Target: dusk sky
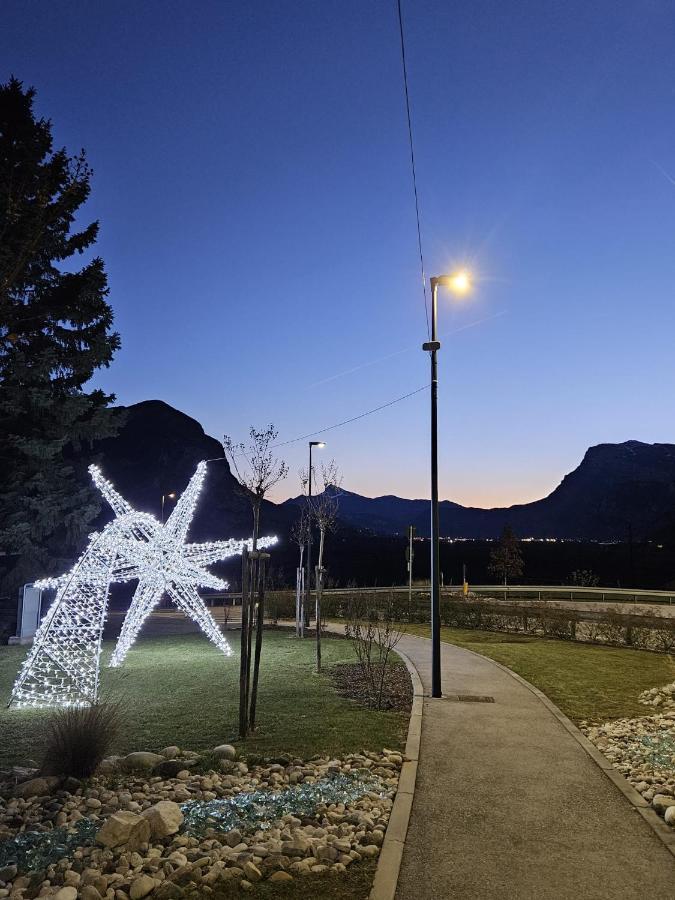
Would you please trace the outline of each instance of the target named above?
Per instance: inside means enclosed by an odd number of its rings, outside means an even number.
[[[97,382],[125,404],[158,397],[199,420],[209,434],[245,439],[250,424],[276,423],[283,442],[357,415],[428,384],[430,363],[419,347],[426,338],[395,1],[357,0],[287,2],[4,0],[0,25],[1,80],[13,74],[38,90],[37,111],[53,120],[55,137],[73,153],[84,147],[95,172],[87,216],[102,221],[97,252],[105,259],[122,350]],[[440,496],[476,506],[505,505],[545,496],[578,463],[589,444],[629,440],[673,442],[675,417],[675,69],[673,0],[465,1],[405,0],[404,11],[426,270],[435,275],[462,263],[477,271],[477,291],[460,302],[440,294]],[[336,458],[348,489],[371,495],[428,496],[428,394],[424,392],[326,436],[325,459]],[[297,469],[306,462],[306,440],[282,449],[292,474],[276,497],[298,493]]]

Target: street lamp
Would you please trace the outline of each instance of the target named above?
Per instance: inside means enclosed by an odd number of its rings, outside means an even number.
[[[164,510],[165,498],[175,499],[177,493],[171,492],[166,494],[162,494],[161,501],[161,521],[164,525]]]
[[[439,285],[447,288],[457,295],[463,295],[469,292],[472,283],[470,274],[465,270],[460,270],[450,274],[430,278],[432,306],[432,317],[431,340],[424,343],[422,349],[430,353],[431,363],[431,623],[432,645],[432,698],[442,697],[441,676],[440,605],[439,521],[437,405],[438,387],[437,353],[441,345],[437,338],[437,294]]]
[[[309,441],[309,461],[308,484],[308,493],[309,515],[307,541],[307,576],[305,588],[305,595],[306,599],[304,616],[308,619],[311,599],[311,545],[312,513],[311,509],[312,487],[312,450],[315,446],[320,449],[325,447],[325,443],[320,441]]]

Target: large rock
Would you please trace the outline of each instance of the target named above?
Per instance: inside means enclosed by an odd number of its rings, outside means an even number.
[[[651,801],[654,808],[663,814],[667,808],[675,806],[675,797],[663,794],[656,794]]]
[[[13,796],[25,799],[47,795],[52,791],[58,788],[61,783],[61,778],[54,776],[47,776],[34,778],[16,785],[13,790]]]
[[[246,861],[243,866],[243,870],[245,875],[245,878],[251,882],[259,882],[262,878],[262,873],[252,861]]]
[[[148,821],[150,825],[152,839],[162,838],[177,833],[183,821],[184,817],[178,804],[174,802],[166,800],[162,800],[150,807],[142,813],[142,817]]]
[[[149,840],[151,833],[151,825],[147,818],[129,811],[123,810],[110,815],[96,836],[96,841],[104,846],[111,848],[127,845],[130,850],[134,850]]]
[[[77,889],[71,886],[67,886],[61,888],[53,895],[52,900],[77,900]]]
[[[150,771],[165,759],[162,755],[146,751],[137,751],[129,754],[121,760],[121,767],[126,771]]]
[[[113,774],[121,768],[121,764],[124,757],[113,755],[103,759],[99,765],[97,772],[100,774]]]
[[[295,838],[294,840],[281,842],[281,854],[291,857],[305,857],[310,852],[311,846],[309,842],[302,838]]]
[[[81,888],[79,895],[79,900],[101,900],[102,896],[101,894],[93,884],[88,884]]]
[[[130,896],[131,900],[141,900],[153,891],[156,885],[156,883],[154,879],[147,875],[140,875],[131,883],[130,890]]]
[[[270,876],[268,880],[273,883],[285,883],[293,881],[293,877],[288,873],[284,871],[280,870],[275,872]]]
[[[218,746],[213,749],[213,755],[220,759],[235,760],[237,756],[237,751],[231,744],[224,744]]]

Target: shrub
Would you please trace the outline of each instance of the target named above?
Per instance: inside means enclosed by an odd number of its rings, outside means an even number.
[[[392,592],[383,602],[378,598],[378,604],[369,603],[367,597],[352,596],[345,627],[345,635],[352,640],[356,656],[369,687],[371,707],[382,709],[383,695],[390,665],[392,652],[404,633],[399,624],[401,617],[401,606]]]
[[[662,652],[671,653],[675,647],[675,632],[673,626],[664,622],[662,626],[653,630],[653,638],[655,647]]]
[[[605,619],[604,626],[604,637],[607,643],[614,644],[628,644],[626,628],[626,620],[620,614],[608,612],[603,613]]]
[[[120,703],[103,701],[88,706],[63,708],[53,713],[46,724],[46,741],[44,757],[41,769],[42,774],[71,776],[78,778],[87,778],[94,773],[102,760],[108,753],[120,730],[121,722]]]
[[[272,624],[277,624],[280,619],[295,620],[295,592],[279,591],[267,593],[265,608],[265,619]]]
[[[653,632],[651,628],[632,625],[630,628],[631,646],[638,649],[653,649]]]
[[[560,611],[552,608],[540,614],[540,622],[543,633],[547,636],[563,640],[573,640],[576,633],[576,618],[574,613],[569,613],[565,611]]]

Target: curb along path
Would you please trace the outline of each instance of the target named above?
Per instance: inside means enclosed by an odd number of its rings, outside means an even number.
[[[610,764],[594,756],[579,733],[560,712],[525,681],[488,659],[446,643],[442,644],[443,700],[415,697],[406,752],[411,761],[401,775],[400,800],[394,807],[371,898],[391,897],[402,850],[396,900],[447,900],[453,898],[502,898],[506,900],[583,897],[587,900],[675,896],[675,859],[656,833],[646,819],[617,773],[604,774]],[[430,640],[406,635],[397,647],[418,672],[427,695],[430,687]],[[491,696],[495,702],[461,702],[457,695]],[[418,763],[414,735],[421,721],[421,744]],[[412,810],[406,836],[405,828],[411,804]]]

